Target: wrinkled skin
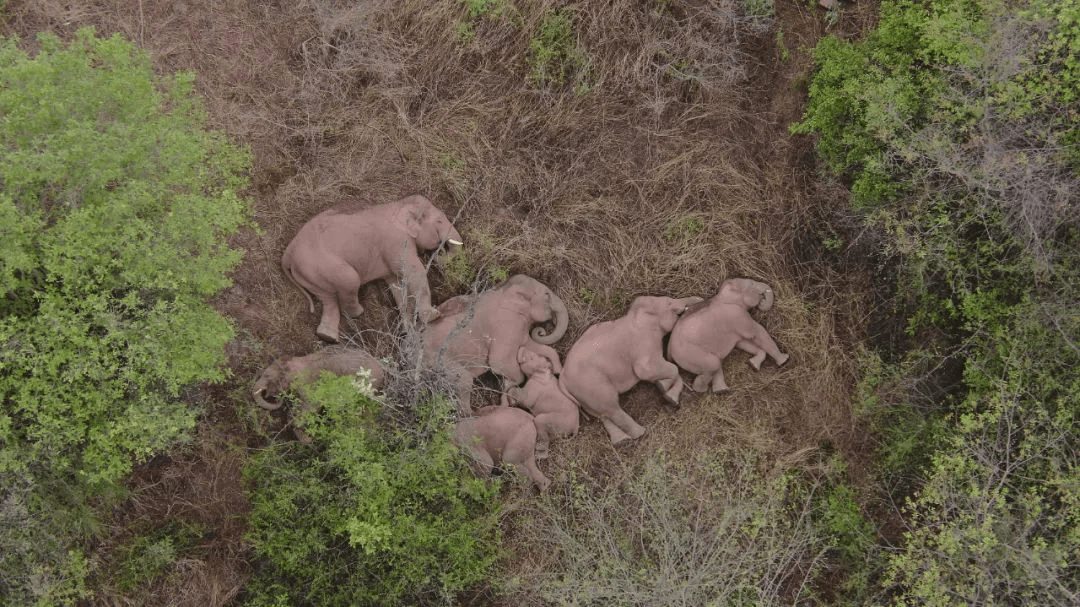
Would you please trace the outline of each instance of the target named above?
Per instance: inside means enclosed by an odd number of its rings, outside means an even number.
[[[397,201],[356,210],[337,207],[323,211],[304,224],[287,247],[281,261],[284,274],[303,291],[309,302],[309,311],[314,312],[313,296],[322,303],[322,315],[316,333],[322,340],[338,342],[340,313],[354,318],[364,312],[357,295],[363,284],[381,279],[386,281],[402,314],[409,320],[414,311],[424,323],[438,314],[432,306],[425,266],[418,252],[437,249],[445,242],[453,246],[461,245],[461,237],[444,213],[423,196],[414,195]]]
[[[768,354],[781,367],[790,357],[781,352],[767,331],[750,316],[749,310],[755,307],[763,311],[769,310],[773,303],[773,291],[767,284],[746,279],[729,279],[724,282],[716,295],[703,305],[687,312],[676,324],[672,331],[668,346],[668,355],[678,366],[697,375],[691,388],[697,392],[718,392],[728,390],[721,363],[735,347],[752,355],[748,363],[757,371]]]
[[[268,410],[280,409],[282,403],[277,399],[280,394],[295,388],[302,390],[303,385],[316,381],[323,370],[338,375],[351,375],[365,369],[370,370],[372,386],[377,389],[382,387],[384,379],[384,370],[376,357],[361,349],[338,346],[332,346],[311,354],[298,357],[286,357],[274,361],[260,374],[253,387],[252,394],[254,401],[261,407]],[[311,442],[306,434],[294,426],[294,430],[301,442]],[[301,394],[302,410],[309,410],[310,406]]]
[[[550,485],[550,481],[538,468],[535,456],[536,428],[531,415],[520,409],[508,407],[485,407],[477,410],[477,416],[464,418],[456,423],[452,440],[470,456],[475,467],[482,476],[488,476],[494,466],[499,463],[511,464],[521,474],[529,478],[543,491]]]
[[[549,360],[557,373],[562,369],[557,352],[550,346],[564,335],[568,325],[568,316],[565,304],[545,284],[523,275],[514,275],[490,291],[451,298],[439,306],[439,317],[427,326],[425,333],[425,355],[429,364],[449,367],[456,379],[461,415],[469,415],[471,411],[471,392],[474,379],[489,370],[501,377],[504,389],[521,384],[526,379],[518,364],[518,351],[523,346]],[[549,335],[540,324],[552,322],[556,325]]]
[[[550,360],[533,352],[526,347],[519,348],[518,359],[521,370],[529,378],[523,387],[513,387],[507,392],[508,402],[514,402],[532,413],[537,431],[536,456],[539,460],[547,457],[550,441],[553,438],[572,436],[578,432],[580,420],[579,408],[576,402],[561,391]]]
[[[559,381],[564,393],[574,398],[585,412],[601,420],[613,444],[640,437],[646,431],[619,406],[619,395],[629,390],[641,380],[655,383],[671,403],[678,404],[683,385],[676,365],[664,359],[662,340],[688,306],[701,302],[699,297],[676,299],[665,297],[641,296],[633,301],[627,314],[621,318],[596,324],[588,328],[568,352]]]

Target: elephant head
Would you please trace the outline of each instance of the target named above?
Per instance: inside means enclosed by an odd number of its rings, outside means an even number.
[[[275,410],[280,408],[282,403],[276,399],[276,395],[283,391],[288,389],[291,382],[290,373],[286,362],[279,360],[274,362],[263,371],[253,386],[252,395],[255,402],[265,410]]]
[[[400,228],[412,238],[419,250],[435,250],[444,242],[448,244],[451,250],[462,245],[462,238],[445,214],[433,205],[430,200],[425,197],[417,195],[403,201],[400,211],[395,219]]]
[[[535,341],[541,344],[548,345],[554,344],[562,338],[567,329],[569,320],[567,308],[564,302],[544,284],[528,276],[519,274],[511,277],[498,288],[515,290],[528,300],[528,314],[533,323],[542,323],[553,322],[555,326],[550,334],[543,326],[534,326],[530,331],[530,337]]]
[[[695,296],[678,299],[664,297],[643,296],[635,298],[627,315],[635,317],[635,323],[655,323],[665,334],[671,331],[682,314],[691,306],[703,302],[703,298]]]
[[[716,297],[721,301],[740,305],[747,309],[756,307],[762,311],[768,311],[773,306],[774,296],[771,287],[764,283],[744,278],[726,279],[722,284]]]

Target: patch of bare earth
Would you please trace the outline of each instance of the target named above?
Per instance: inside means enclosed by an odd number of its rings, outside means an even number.
[[[254,153],[251,194],[257,226],[234,239],[247,255],[217,304],[239,331],[228,352],[233,378],[227,385],[200,392],[209,411],[194,446],[142,467],[131,479],[132,494],[100,556],[121,540],[134,521],[199,520],[213,528],[182,572],[152,590],[155,605],[225,605],[236,597],[249,570],[241,538],[246,507],[240,475],[246,449],[261,445],[283,421],[255,409],[246,396],[252,377],[276,356],[312,352],[317,315],[279,270],[280,255],[299,226],[322,209],[350,198],[379,203],[413,192],[425,193],[455,220],[480,278],[497,269],[528,274],[550,285],[570,306],[571,329],[557,348],[563,355],[589,324],[621,315],[635,295],[712,296],[727,277],[747,276],[772,284],[777,305],[760,319],[791,359],[782,369],[768,363],[755,373],[737,353],[724,366],[731,392],[703,396],[687,391],[680,409],[662,406],[655,388],[641,385],[624,398],[625,407],[649,432],[631,445],[612,449],[598,421],[584,420],[580,436],[556,443],[542,469],[559,484],[561,466],[573,460],[598,477],[616,479],[656,450],[687,461],[710,444],[742,445],[770,454],[781,465],[813,460],[824,450],[839,449],[857,463],[868,446],[849,409],[854,378],[853,347],[865,333],[869,283],[857,254],[826,250],[827,222],[842,225],[843,194],[815,175],[811,141],[789,137],[786,126],[802,113],[812,45],[828,30],[823,10],[801,1],[777,0],[775,20],[748,20],[737,0],[530,2],[502,15],[470,18],[458,0],[407,0],[263,2],[234,0],[112,1],[10,0],[4,10],[3,31],[28,37],[44,29],[68,35],[81,25],[95,25],[102,34],[118,32],[146,48],[159,71],[194,70],[213,127],[224,130]],[[546,13],[561,6],[573,14],[577,47],[584,58],[566,83],[539,85],[530,79],[529,41]],[[366,315],[342,328],[379,356],[391,353],[396,312],[383,285],[370,285],[361,293]],[[544,567],[550,556],[516,544],[512,513],[507,522],[512,558],[506,566],[524,572]],[[872,16],[876,2],[847,7],[832,32],[858,32]],[[464,289],[433,269],[435,302]],[[123,604],[130,598],[105,592],[99,601]]]

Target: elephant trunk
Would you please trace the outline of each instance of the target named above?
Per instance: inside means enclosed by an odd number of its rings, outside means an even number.
[[[261,382],[256,384],[253,390],[253,398],[260,407],[267,410],[276,410],[281,407],[281,403],[270,402],[265,399],[266,393],[266,387]]]
[[[530,331],[530,335],[533,340],[541,344],[548,345],[554,344],[562,338],[568,327],[569,322],[567,306],[556,294],[550,293],[550,304],[552,312],[552,318],[555,324],[554,329],[549,335],[542,326],[536,326]]]
[[[772,307],[774,300],[774,294],[770,286],[764,283],[756,282],[754,284],[755,288],[759,289],[763,296],[762,299],[758,305],[758,309],[762,311],[768,311]]]

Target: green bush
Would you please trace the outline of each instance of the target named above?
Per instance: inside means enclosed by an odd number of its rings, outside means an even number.
[[[237,264],[241,254],[226,247],[226,237],[246,221],[248,207],[236,194],[244,187],[248,155],[228,143],[222,134],[204,130],[204,115],[192,94],[192,74],[156,77],[146,56],[120,37],[97,39],[91,29],[81,29],[68,46],[50,34],[39,36],[41,49],[33,58],[19,48],[17,39],[0,39],[0,309],[0,501],[52,521],[53,558],[5,534],[0,547],[0,594],[53,604],[63,602],[59,588],[76,582],[61,575],[70,541],[93,529],[93,517],[86,509],[91,499],[105,497],[134,465],[189,435],[198,411],[184,399],[183,388],[196,382],[222,379],[223,345],[233,336],[230,326],[205,300],[230,283],[224,274]],[[24,562],[17,555],[38,554]]]
[[[416,410],[411,424],[398,424],[385,413],[390,407],[379,402],[367,384],[352,377],[325,376],[304,395],[323,409],[301,421],[314,442],[310,445],[291,443],[273,445],[256,453],[245,469],[252,507],[248,537],[258,558],[253,579],[248,583],[248,605],[310,605],[327,606],[453,604],[456,592],[483,583],[494,562],[499,539],[496,485],[489,485],[469,472],[465,459],[449,439],[447,423],[452,407],[438,398]]]
[[[1080,245],[1080,114],[1075,110],[1080,81],[1080,2],[976,0],[883,1],[880,22],[860,43],[824,38],[814,54],[819,65],[804,118],[793,131],[818,134],[818,150],[827,167],[850,180],[853,202],[900,268],[899,309],[908,311],[908,331],[923,352],[937,352],[928,371],[897,379],[912,394],[935,399],[926,423],[914,417],[903,390],[873,407],[885,444],[881,452],[882,470],[924,480],[908,497],[903,514],[908,531],[900,548],[878,566],[895,604],[1074,604],[1080,596],[1080,577],[1074,564],[1080,556],[1080,521],[1075,513],[1080,441],[1075,431],[1080,408]],[[933,440],[914,444],[912,431]]]

